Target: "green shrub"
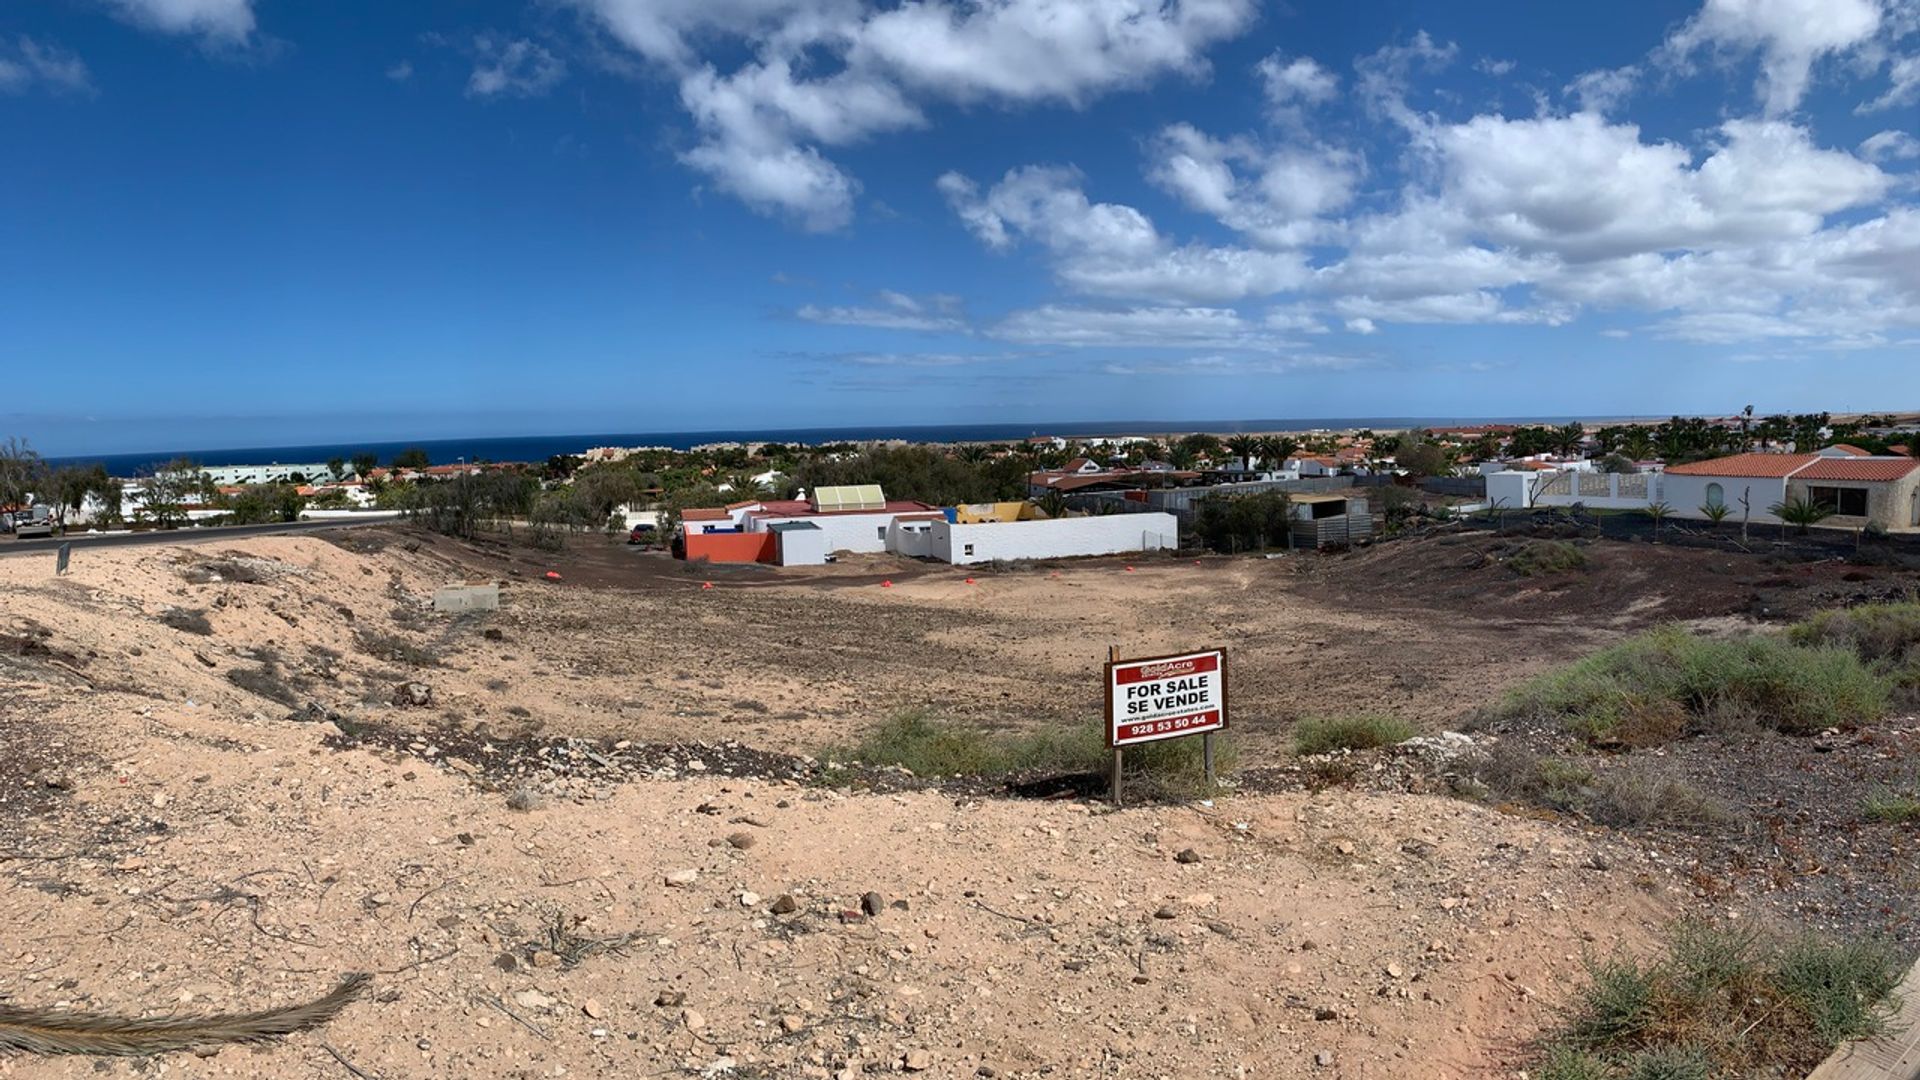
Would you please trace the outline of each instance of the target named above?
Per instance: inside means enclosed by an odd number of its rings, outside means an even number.
[[[1535,540],[1527,543],[1505,560],[1507,568],[1524,577],[1542,576],[1583,569],[1589,564],[1585,552],[1569,542],[1556,540]]]
[[[1615,764],[1602,773],[1574,758],[1541,756],[1518,746],[1500,742],[1462,771],[1479,789],[1471,794],[1578,814],[1596,822],[1621,829],[1658,825],[1695,828],[1722,824],[1734,818],[1731,807],[1679,778],[1636,764]]]
[[[1897,1004],[1892,995],[1906,964],[1888,944],[1871,940],[1831,942],[1808,938],[1782,940],[1751,931],[1687,921],[1674,928],[1664,957],[1647,963],[1623,957],[1588,961],[1586,982],[1562,1010],[1561,1024],[1545,1038],[1538,1060],[1540,1076],[1549,1080],[1708,1080],[1715,1077],[1804,1075],[1843,1042],[1884,1034]]]
[[[1884,788],[1868,796],[1863,802],[1863,812],[1869,819],[1891,823],[1920,823],[1920,790]]]
[[[1794,643],[1812,646],[1838,646],[1854,652],[1866,661],[1903,662],[1920,650],[1920,602],[1871,604],[1845,609],[1823,611],[1793,627],[1789,634]]]
[[[1321,754],[1340,749],[1359,750],[1397,744],[1413,737],[1415,733],[1413,726],[1395,718],[1377,715],[1354,715],[1339,717],[1310,718],[1299,721],[1294,733],[1295,752],[1302,756]]]
[[[1497,717],[1549,720],[1597,745],[1653,745],[1692,731],[1746,723],[1757,717],[1768,726],[1789,734],[1810,734],[1830,726],[1855,727],[1878,719],[1890,705],[1891,680],[1865,666],[1853,651],[1832,646],[1796,644],[1783,638],[1755,635],[1725,638],[1696,637],[1675,626],[1645,634],[1597,653],[1560,670],[1535,679],[1512,692],[1495,710]]]
[[[1872,604],[1846,609],[1824,611],[1794,626],[1790,632],[1791,639],[1798,644],[1836,647],[1850,650],[1871,666],[1893,679],[1897,686],[1910,695],[1920,693],[1920,602]]]

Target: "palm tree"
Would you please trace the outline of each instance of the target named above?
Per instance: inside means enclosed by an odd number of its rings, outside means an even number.
[[[1699,511],[1717,528],[1724,519],[1730,515],[1732,508],[1723,502],[1710,502],[1699,507]]]
[[[965,445],[959,448],[958,455],[961,460],[971,464],[978,464],[986,460],[989,452],[986,446],[977,443]]]
[[[1621,448],[1627,456],[1637,461],[1646,460],[1654,455],[1656,448],[1652,434],[1643,425],[1635,425],[1622,441]]]
[[[1654,536],[1653,542],[1658,543],[1661,526],[1663,522],[1672,512],[1671,506],[1664,502],[1656,502],[1650,504],[1645,511],[1653,523]]]
[[[1251,469],[1253,465],[1253,458],[1258,449],[1259,441],[1256,437],[1242,434],[1230,437],[1224,442],[1228,451],[1240,460],[1243,468]]]
[[[1772,505],[1768,511],[1783,521],[1783,531],[1785,523],[1795,525],[1799,534],[1804,535],[1808,533],[1811,526],[1832,515],[1835,511],[1831,506],[1798,496],[1790,496],[1787,500]]]
[[[1068,508],[1066,497],[1062,492],[1056,489],[1045,491],[1034,503],[1049,519],[1057,519],[1063,517]]]
[[[1291,457],[1297,446],[1296,441],[1290,437],[1269,435],[1260,439],[1257,451],[1264,465],[1271,469],[1283,468],[1286,460]]]

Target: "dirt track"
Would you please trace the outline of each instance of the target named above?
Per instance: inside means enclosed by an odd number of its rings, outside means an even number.
[[[1512,1069],[1584,950],[1642,946],[1694,893],[1685,867],[1624,839],[1435,797],[1346,793],[1229,796],[1213,807],[1127,809],[920,793],[851,796],[775,779],[708,777],[698,747],[623,780],[546,783],[539,808],[515,812],[476,762],[449,760],[433,737],[456,724],[484,758],[487,733],[527,732],[808,751],[907,706],[1004,725],[1081,722],[1108,642],[1144,652],[1215,642],[1231,649],[1244,765],[1277,759],[1292,716],[1335,707],[1397,712],[1443,727],[1534,666],[1665,617],[1733,618],[1758,586],[1728,574],[1724,589],[1648,595],[1621,612],[1600,570],[1552,589],[1481,563],[1473,597],[1418,603],[1421,592],[1365,583],[1430,574],[1473,553],[1438,544],[1321,560],[1108,562],[995,574],[870,563],[797,576],[713,573],[597,545],[560,556],[552,585],[539,558],[383,533],[337,545],[314,538],[251,539],[226,550],[131,549],[87,558],[64,580],[19,560],[0,563],[0,731],[35,750],[0,763],[8,839],[1,847],[0,999],[118,1010],[251,1008],[309,997],[346,969],[379,971],[377,993],[326,1030],[269,1048],[167,1057],[173,1076],[343,1076],[338,1054],[379,1077],[727,1074],[825,1077],[925,1063],[927,1075],[1228,1076],[1478,1076]],[[426,610],[435,585],[510,569],[506,607],[496,615],[447,618]],[[387,750],[339,750],[339,730],[370,723],[419,733]],[[93,1062],[9,1059],[0,1076],[92,1077]],[[432,687],[425,706],[393,704],[409,680]],[[859,914],[866,892],[882,893],[879,916]]]

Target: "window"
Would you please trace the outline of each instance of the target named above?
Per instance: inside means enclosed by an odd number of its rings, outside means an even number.
[[[1705,499],[1705,505],[1709,507],[1721,507],[1726,505],[1723,486],[1718,483],[1709,483],[1706,488]]]
[[[1863,488],[1843,488],[1814,486],[1809,488],[1809,498],[1815,504],[1826,508],[1838,516],[1865,517],[1868,513],[1868,491]]]
[[[880,526],[876,528],[877,538],[884,540],[886,537],[886,526]]]
[[[974,545],[970,544],[963,545],[963,555],[968,556],[972,556],[974,553]]]

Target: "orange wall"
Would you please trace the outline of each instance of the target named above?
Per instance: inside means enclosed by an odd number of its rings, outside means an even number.
[[[689,535],[685,539],[686,557],[689,561],[703,559],[713,562],[745,563],[750,562],[774,563],[776,559],[775,534],[770,532],[760,533],[714,533]]]

